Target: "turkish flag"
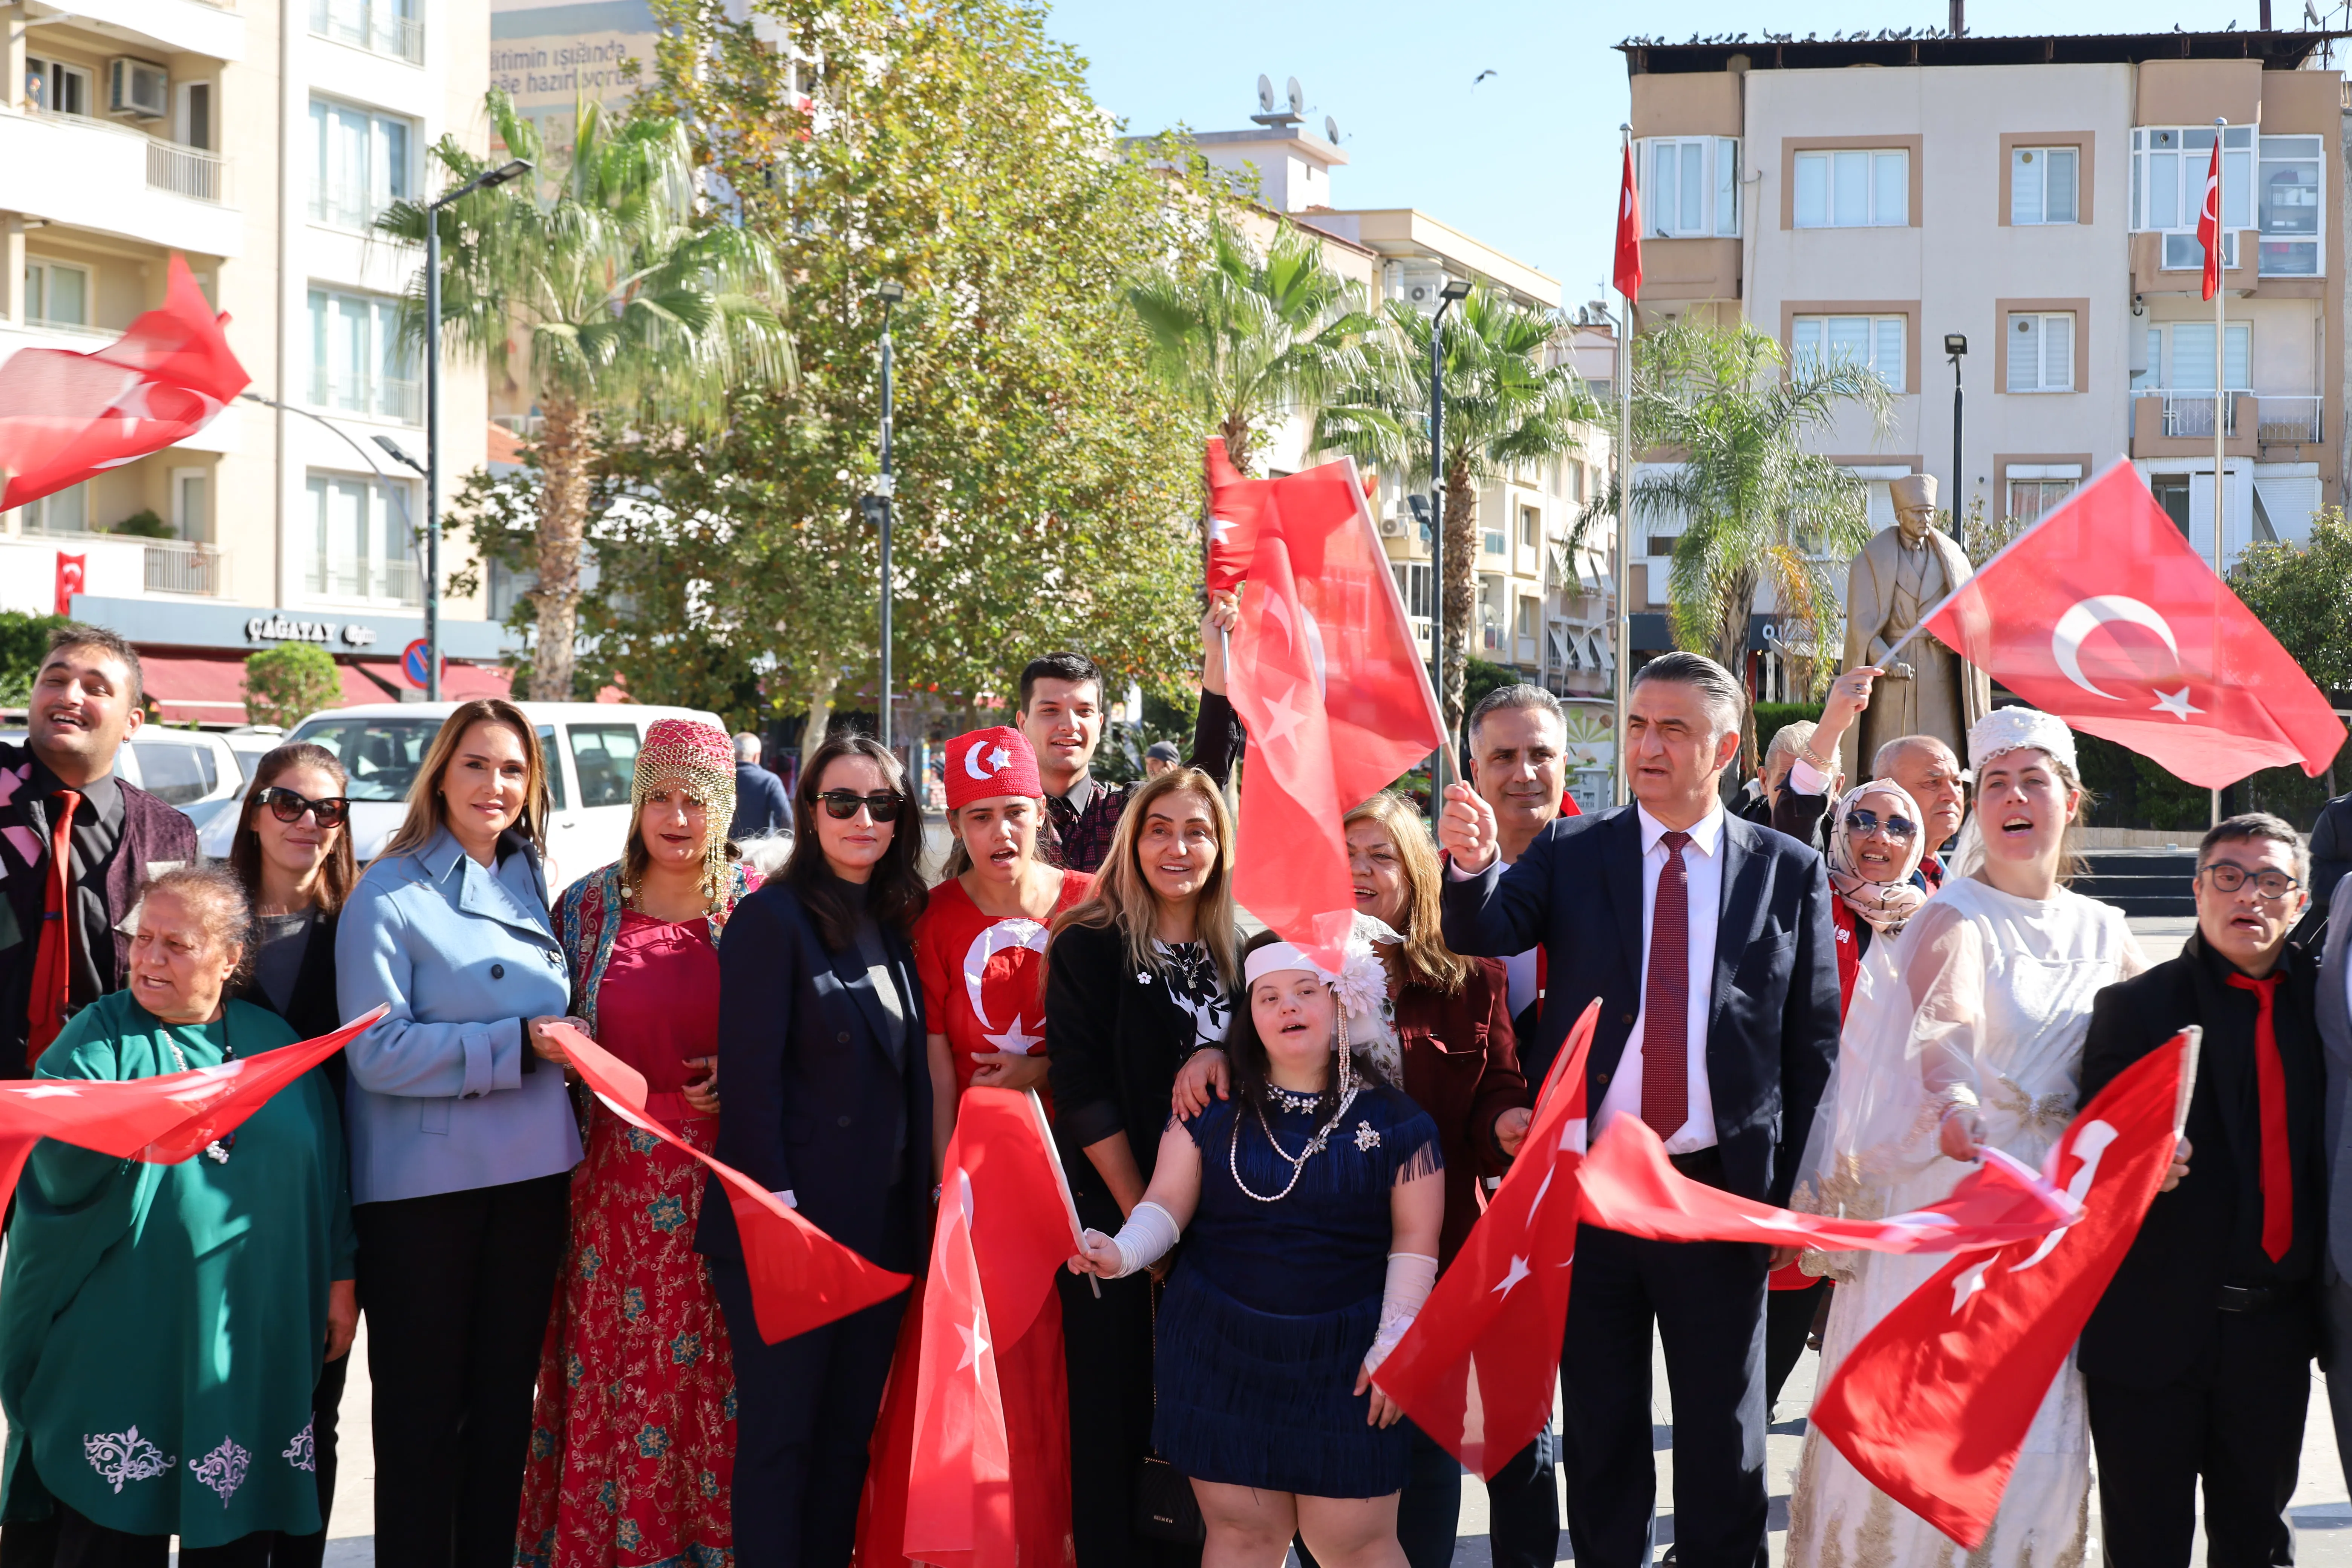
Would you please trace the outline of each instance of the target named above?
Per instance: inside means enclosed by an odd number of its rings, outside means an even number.
[[[994,1341],[974,1240],[974,1184],[970,1173],[950,1161],[943,1188],[924,1297],[920,1367],[917,1382],[916,1442],[909,1476],[904,1549],[908,1558],[950,1568],[1009,1568],[1018,1561],[1011,1454]]]
[[[0,366],[0,466],[8,475],[0,508],[15,508],[175,444],[205,427],[251,380],[228,347],[223,330],[226,318],[211,310],[181,254],[171,255],[163,303],[138,317],[121,340],[88,353],[34,348],[19,349]]]
[[[2170,1163],[2193,1080],[2199,1031],[2192,1026],[2121,1074],[2082,1110],[2050,1155],[2046,1173],[2082,1207],[2083,1219],[2034,1241],[2020,1241],[1991,1254],[1957,1257],[1897,1305],[1853,1347],[1817,1398],[1809,1419],[1867,1480],[1965,1548],[1974,1549],[1990,1531],[2027,1430],[2090,1313],[2127,1251]]]
[[[1490,1479],[1538,1437],[1549,1415],[1564,1332],[1577,1229],[1587,1122],[1586,1060],[1600,1005],[1598,998],[1587,1006],[1555,1058],[1518,1156],[1402,1340],[1373,1374],[1373,1381],[1401,1405],[1417,1426],[1472,1470]]]
[[[1234,589],[1246,575],[1256,536],[1260,515],[1274,481],[1247,479],[1231,463],[1223,437],[1211,437],[1206,444],[1205,474],[1212,498],[1206,584],[1212,593]]]
[[[2012,542],[1945,601],[1925,624],[1937,637],[2033,705],[2146,756],[2191,784],[2220,788],[2263,768],[2296,763],[2313,777],[2324,773],[2346,735],[2326,696],[2189,544],[2127,462],[2119,461]]]
[[[1624,148],[1620,205],[1616,228],[1613,286],[1627,300],[1637,301],[1643,277],[1641,251],[1641,208],[1635,182],[1633,159],[1630,142]]]
[[[71,602],[73,595],[87,592],[86,581],[87,553],[68,555],[59,551],[56,557],[55,595],[56,605],[55,614],[69,618],[72,613]]]
[[[1601,1137],[1580,1169],[1585,1221],[1633,1236],[1668,1241],[1733,1241],[1822,1249],[1911,1253],[1979,1251],[2041,1237],[2079,1219],[2082,1213],[2069,1196],[2024,1164],[1992,1149],[1944,1200],[1922,1209],[1872,1221],[1793,1212],[1744,1198],[1691,1180],[1672,1168],[1657,1133],[1636,1117],[1620,1116]]]
[[[1352,461],[1345,459],[1271,481],[1230,478],[1212,494],[1212,512],[1250,544],[1239,623],[1230,640],[1230,698],[1248,733],[1234,862],[1234,895],[1262,921],[1336,971],[1355,906],[1339,823],[1346,810],[1372,796],[1438,747],[1444,731],[1402,603]],[[1218,581],[1218,544],[1212,542],[1211,581]],[[1222,453],[1212,449],[1213,479]]]
[[[2221,130],[2216,128],[2197,234],[2204,251],[2202,299],[2211,300],[2221,287],[2222,254],[2222,234],[2220,218],[2222,140]]]
[[[646,1086],[641,1072],[612,1056],[572,1025],[556,1023],[548,1028],[589,1088],[619,1119],[690,1155],[718,1174],[729,1191],[730,1206],[737,1225],[761,1338],[771,1344],[822,1326],[894,1296],[910,1284],[909,1276],[881,1268],[825,1234],[751,1178],[688,1143],[646,1112]]]

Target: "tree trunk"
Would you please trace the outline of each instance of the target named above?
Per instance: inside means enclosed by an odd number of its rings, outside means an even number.
[[[1442,657],[1444,713],[1448,732],[1458,736],[1464,719],[1466,666],[1475,605],[1475,583],[1477,549],[1477,492],[1464,463],[1448,462],[1444,495],[1444,524],[1445,579],[1442,588],[1446,637]]]
[[[537,583],[530,595],[536,609],[537,631],[530,685],[530,699],[541,701],[569,701],[573,698],[576,624],[584,527],[588,503],[588,471],[595,451],[589,419],[575,403],[550,402],[543,405],[543,423],[538,448],[542,487],[538,531]]]
[[[1713,656],[1747,692],[1747,658],[1748,634],[1759,574],[1751,567],[1739,571],[1733,579],[1727,598],[1725,621],[1717,633]],[[1741,704],[1741,743],[1734,773],[1739,783],[1758,772],[1758,738],[1751,699]]]
[[[801,749],[802,764],[804,769],[828,738],[831,702],[839,683],[838,664],[828,660],[824,668],[826,672],[814,679],[809,687]]]

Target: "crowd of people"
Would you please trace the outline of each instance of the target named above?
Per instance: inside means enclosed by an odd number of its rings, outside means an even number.
[[[1462,1470],[1374,1382],[1528,1138],[1535,1094],[1580,1012],[1600,999],[1587,1072],[1592,1135],[1628,1114],[1654,1128],[1684,1176],[1769,1204],[1885,1215],[1941,1198],[1988,1147],[2038,1164],[2086,1097],[2189,1023],[2204,1028],[2200,1070],[2168,1184],[2038,1415],[1978,1564],[2081,1562],[2095,1465],[2108,1553],[2124,1568],[2188,1563],[2200,1486],[2211,1562],[2284,1563],[2312,1359],[2352,1325],[2352,1205],[2326,1112],[2352,1074],[2351,916],[2304,925],[2312,868],[2294,828],[2262,814],[2221,822],[2198,853],[2198,930],[2179,958],[2149,967],[2118,912],[2067,887],[2085,799],[2071,732],[2047,714],[1999,709],[1952,748],[1906,736],[1842,778],[1838,752],[1882,672],[1841,674],[1819,722],[1775,736],[1754,798],[1725,808],[1746,696],[1721,666],[1671,653],[1635,672],[1622,741],[1632,805],[1582,817],[1567,797],[1564,713],[1539,688],[1503,687],[1467,716],[1468,774],[1433,805],[1386,792],[1344,816],[1356,923],[1339,970],[1243,921],[1224,785],[1241,746],[1219,656],[1229,595],[1204,620],[1202,706],[1191,759],[1155,753],[1133,785],[1095,779],[1105,679],[1077,653],[1030,664],[1013,720],[946,742],[947,862],[927,866],[919,791],[895,752],[856,732],[827,738],[782,791],[750,742],[680,719],[647,730],[622,858],[554,889],[543,857],[551,790],[532,723],[503,700],[459,703],[424,756],[401,827],[362,873],[335,755],[294,742],[259,760],[226,863],[203,864],[185,819],[111,771],[142,711],[138,655],[111,632],[64,627],[36,679],[23,747],[0,745],[0,1076],[122,1080],[210,1067],[319,1035],[382,1005],[383,1018],[197,1159],[157,1165],[43,1142],[15,1194],[0,1282],[0,1568],[164,1568],[318,1564],[334,1498],[337,1413],[362,1312],[373,1396],[376,1561],[392,1568],[830,1568],[904,1561],[883,1522],[920,1347],[906,1293],[773,1344],[761,1337],[735,1210],[702,1165],[573,1088],[559,1025],[577,1028],[645,1079],[646,1113],[877,1265],[919,1278],[961,1097],[975,1086],[1039,1093],[1085,1237],[1031,1327],[996,1351],[1021,1564],[1152,1564],[1438,1568],[1454,1554]],[[1761,1568],[1769,1521],[1764,1427],[1809,1340],[1829,1369],[1941,1259],[1646,1240],[1583,1228],[1559,1372],[1562,1418],[1487,1482],[1492,1562],[1549,1568],[1566,1526],[1579,1563],[1635,1568],[1656,1545],[1651,1344],[1661,1342],[1674,1396],[1674,1559],[1684,1568]],[[1789,1509],[1791,1563],[1943,1565],[1957,1550],[1809,1436]],[[738,842],[783,830],[790,848],[764,877]]]

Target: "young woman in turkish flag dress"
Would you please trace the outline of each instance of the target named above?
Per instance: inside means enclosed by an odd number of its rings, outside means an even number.
[[[2051,715],[2009,707],[1979,720],[1968,737],[1979,798],[1952,874],[1891,942],[1874,942],[1858,976],[1831,1089],[1824,1095],[1793,1207],[1873,1217],[1905,1212],[1944,1198],[1988,1145],[2038,1168],[2072,1118],[2094,995],[2145,966],[2121,911],[2066,889],[2067,830],[2084,804],[2072,731]],[[2083,1379],[2070,1359],[2042,1398],[1990,1535],[1969,1561],[1992,1568],[2080,1563],[2086,1546],[2090,1447]],[[1792,1491],[1787,1559],[1792,1568],[1841,1564],[1942,1565],[1958,1551],[1940,1531],[1870,1486],[1819,1433],[1808,1433]],[[1941,1255],[1806,1254],[1804,1267],[1837,1279],[1822,1354],[1822,1381],[1883,1317],[1948,1261]]]
[[[956,838],[944,872],[915,929],[917,969],[924,993],[934,1110],[935,1164],[942,1164],[962,1091],[975,1084],[1046,1093],[1044,1013],[1040,982],[1049,924],[1085,896],[1094,879],[1045,863],[1036,853],[1045,795],[1033,749],[1017,729],[997,726],[957,737],[944,747],[949,824]],[[996,1345],[997,1371],[1014,1473],[1014,1516],[1023,1568],[1074,1564],[1070,1516],[1068,1395],[1058,1298],[1050,1291],[1032,1324],[1017,1342]],[[921,1343],[920,1278],[901,1335],[876,1441],[860,1532],[861,1568],[899,1563],[915,1415],[915,1377]]]
[[[704,1167],[683,1152],[625,1123],[591,1098],[584,1161],[572,1173],[570,1244],[541,1357],[515,1556],[527,1568],[614,1568],[614,1564],[719,1561],[733,1551],[730,1500],[735,1443],[733,1372],[726,1325],[693,1237],[704,1191]],[[724,834],[735,804],[730,739],[710,725],[665,719],[651,725],[635,763],[632,822],[621,860],[578,881],[559,899],[554,925],[571,971],[576,1008],[601,1046],[646,1077],[648,1112],[698,1149],[712,1150],[717,1140],[718,934],[756,879],[730,860]]]

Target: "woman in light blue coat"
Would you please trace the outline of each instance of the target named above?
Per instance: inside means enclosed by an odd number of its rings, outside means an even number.
[[[551,926],[541,848],[550,796],[531,723],[505,700],[479,700],[459,706],[436,737],[410,792],[405,822],[362,879],[345,909],[336,939],[338,994],[353,1016],[383,1002],[389,1015],[348,1047],[348,1115],[360,1297],[369,1319],[378,1560],[409,1568],[509,1568],[528,1447],[534,1379],[567,1232],[567,1173],[582,1155],[559,1049],[543,1033],[569,1006],[569,975]]]

